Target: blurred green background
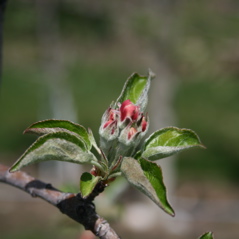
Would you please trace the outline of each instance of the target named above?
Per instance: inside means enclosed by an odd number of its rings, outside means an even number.
[[[166,1],[88,1],[80,0],[62,1],[21,0],[8,2],[5,16],[4,35],[3,73],[0,98],[0,162],[9,165],[20,156],[33,140],[32,136],[22,136],[22,131],[33,122],[49,118],[63,118],[76,121],[97,133],[102,113],[119,94],[126,79],[135,71],[144,75],[150,67],[157,75],[154,81],[169,80],[171,89],[160,90],[171,95],[167,105],[173,113],[172,119],[161,127],[169,126],[173,121],[175,126],[192,129],[198,133],[207,150],[193,150],[179,155],[175,161],[177,180],[177,195],[181,197],[181,191],[187,193],[187,185],[191,183],[201,190],[202,186],[207,189],[205,194],[214,198],[223,197],[238,201],[239,167],[239,152],[238,148],[239,138],[239,66],[239,17],[238,12],[239,8],[237,0],[187,1],[182,0]],[[53,233],[50,227],[43,231],[35,225],[39,238],[62,238],[67,235],[76,238],[77,230],[68,222],[73,229],[70,234]],[[3,231],[3,238],[36,238],[35,231],[19,229],[18,236],[8,230]],[[225,234],[216,235],[217,239],[223,238],[232,239],[238,238],[234,233],[228,234],[233,229],[225,227]],[[164,110],[154,108],[151,113],[158,112],[167,114]],[[5,220],[6,215],[1,213],[0,222]],[[161,76],[160,69],[166,72],[167,77]],[[199,236],[195,231],[185,235]],[[232,224],[238,226],[238,216]],[[217,189],[214,196],[209,193]]]

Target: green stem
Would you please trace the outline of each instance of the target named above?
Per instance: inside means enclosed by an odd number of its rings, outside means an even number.
[[[121,176],[123,174],[120,172],[116,172],[114,173],[109,175],[108,179],[115,177]]]
[[[103,172],[107,171],[105,170],[103,166],[102,168],[102,165],[95,161],[92,161],[91,164],[95,166],[101,170]]]

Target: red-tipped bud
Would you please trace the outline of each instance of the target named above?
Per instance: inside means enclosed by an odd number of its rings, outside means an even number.
[[[105,119],[105,123],[104,123],[102,128],[103,130],[107,128],[110,130],[108,131],[112,136],[115,132],[117,127],[117,119],[116,114],[118,113],[117,111],[110,108],[109,108],[106,114]]]
[[[120,120],[123,121],[127,118],[131,119],[132,121],[136,121],[138,118],[140,112],[139,111],[139,107],[133,104],[130,100],[127,100],[123,102],[120,108],[120,114],[121,112]]]
[[[98,171],[94,165],[90,172],[92,175],[97,176],[98,176]]]
[[[143,132],[147,129],[148,123],[145,118],[144,116],[142,119],[141,128],[142,126],[142,132]]]
[[[110,109],[109,114],[109,120],[115,120],[116,117],[115,116],[116,112],[114,111],[116,110]]]
[[[132,138],[137,132],[137,130],[133,127],[131,127],[128,133],[128,140]]]
[[[103,128],[105,128],[110,125],[110,124],[114,122],[115,121],[110,120],[108,121],[104,124]]]
[[[114,181],[115,181],[116,177],[111,177],[113,178],[108,179],[104,181],[103,181],[106,186],[108,186],[108,184]]]
[[[107,117],[106,120],[107,120],[103,126],[103,129],[110,125],[112,123],[116,120],[116,118],[115,114],[116,114],[114,110],[110,108],[107,113]]]

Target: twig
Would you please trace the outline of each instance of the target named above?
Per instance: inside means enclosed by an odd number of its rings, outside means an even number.
[[[84,226],[86,230],[90,230],[97,236],[101,239],[120,239],[120,238],[105,219],[101,217],[96,213],[94,203],[93,205],[92,201],[97,194],[94,190],[94,196],[90,198],[83,199],[80,194],[66,193],[62,192],[55,188],[50,184],[45,183],[30,176],[24,172],[20,171],[13,173],[9,173],[7,166],[0,164],[0,182],[2,182],[18,188],[28,193],[34,197],[39,197],[48,202],[59,209],[63,213]],[[99,185],[99,190],[102,190],[102,185]]]

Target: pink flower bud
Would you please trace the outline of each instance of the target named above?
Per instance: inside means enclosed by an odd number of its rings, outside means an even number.
[[[141,125],[142,129],[142,133],[143,132],[147,129],[148,123],[145,118],[144,116],[142,119]]]
[[[120,110],[121,116],[120,115],[120,120],[123,121],[127,118],[131,119],[132,121],[136,121],[138,118],[140,112],[139,111],[139,107],[135,105],[129,100],[125,100],[122,104],[119,110]]]
[[[111,123],[115,121],[110,120],[108,121],[104,124],[103,128],[105,128],[111,124]]]
[[[132,138],[137,132],[137,130],[133,127],[132,126],[128,132],[128,140]]]
[[[93,167],[90,171],[90,173],[94,176],[98,176],[98,172],[99,173],[96,167],[94,165]]]
[[[115,111],[112,109],[110,109],[109,112],[109,120],[115,120]]]
[[[111,132],[112,136],[114,134],[117,128],[117,121],[112,121],[112,125]]]
[[[116,119],[115,114],[116,114],[114,110],[110,108],[107,113],[108,114],[106,120],[108,120],[104,123],[103,128],[104,129],[110,125],[111,125],[111,128],[115,123],[116,125]]]
[[[99,132],[101,137],[100,140],[101,148],[110,162],[114,162],[118,160],[118,157],[131,156],[137,146],[142,138],[146,133],[149,126],[148,117],[144,115],[144,113],[140,111],[140,106],[133,104],[129,99],[122,102],[122,104],[118,103],[118,107],[113,108],[109,108],[104,114],[102,118],[101,125]]]

